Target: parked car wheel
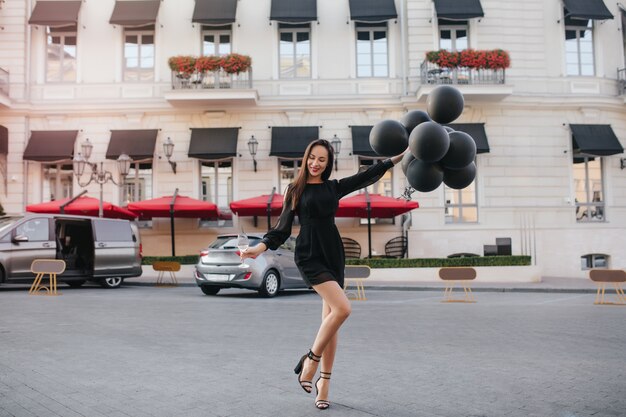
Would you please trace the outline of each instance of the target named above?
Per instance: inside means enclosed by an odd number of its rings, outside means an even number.
[[[73,288],[77,288],[82,286],[86,281],[84,280],[79,280],[77,281],[70,281],[66,282],[67,285]]]
[[[101,280],[100,283],[102,287],[111,289],[112,288],[117,288],[121,286],[123,281],[123,277],[110,277]]]
[[[211,286],[202,285],[200,288],[205,295],[216,295],[220,290],[220,288]]]
[[[269,270],[265,275],[263,281],[259,290],[259,294],[264,297],[274,297],[278,293],[280,286],[280,278],[278,272],[274,270]]]

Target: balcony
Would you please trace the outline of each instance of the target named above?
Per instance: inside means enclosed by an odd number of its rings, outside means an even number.
[[[618,69],[617,73],[618,77],[618,95],[625,96],[626,96],[626,67],[621,69]],[[625,98],[625,103],[626,101],[626,97]]]
[[[9,72],[1,68],[0,69],[0,106],[10,107],[11,103],[10,99],[9,80]]]
[[[179,107],[202,105],[207,106],[224,107],[238,105],[256,105],[258,98],[258,92],[253,89],[252,74],[252,68],[242,72],[230,74],[221,69],[214,71],[194,71],[190,73],[183,73],[172,70],[171,79],[172,90],[165,92],[165,99],[174,106]]]
[[[444,68],[434,63],[425,60],[421,63],[420,70],[421,85],[418,90],[417,95],[418,101],[424,101],[430,92],[438,85],[452,85],[458,88],[465,96],[473,99],[500,100],[512,94],[512,87],[506,85],[506,70],[502,68],[500,69],[474,69],[462,67],[450,68]]]

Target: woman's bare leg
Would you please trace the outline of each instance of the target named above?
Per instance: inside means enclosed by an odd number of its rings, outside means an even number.
[[[312,287],[322,298],[324,303],[329,309],[328,313],[323,320],[311,350],[317,355],[322,355],[324,364],[328,363],[325,359],[326,349],[330,347],[329,353],[331,357],[331,368],[334,360],[337,338],[337,333],[340,327],[351,313],[351,305],[343,290],[336,281],[328,281]],[[318,363],[310,360],[306,360],[304,366],[302,380],[312,380],[317,368]],[[323,366],[322,370],[326,372],[331,372]]]
[[[332,372],[338,340],[338,332],[336,332],[326,347],[322,354],[322,357],[320,365],[320,371],[326,373],[324,376],[329,377]],[[329,379],[321,378],[317,384],[317,388],[320,390],[316,400],[327,400],[328,398],[329,385],[330,381]],[[322,320],[324,320],[331,310],[329,305],[324,300],[323,306]]]

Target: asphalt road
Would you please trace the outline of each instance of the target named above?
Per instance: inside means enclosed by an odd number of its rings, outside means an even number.
[[[307,351],[319,326],[321,307],[319,298],[309,291],[291,292],[273,299],[261,299],[253,292],[228,290],[215,297],[204,296],[197,287],[126,286],[112,291],[89,286],[74,290],[63,286],[58,297],[28,296],[26,287],[0,287],[0,416],[133,416],[318,416],[320,412],[313,407],[314,395],[308,395],[298,386],[293,369],[299,357]],[[331,409],[323,412],[325,416],[563,416],[626,416],[626,307],[593,305],[595,294],[539,293],[476,293],[477,304],[444,304],[438,291],[370,291],[367,301],[353,302],[353,313],[343,329],[330,392]]]

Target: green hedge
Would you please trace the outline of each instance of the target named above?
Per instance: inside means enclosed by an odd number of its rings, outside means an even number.
[[[490,257],[439,258],[429,258],[397,259],[393,258],[351,259],[346,260],[346,265],[367,265],[373,268],[404,268],[433,267],[466,266],[523,266],[532,264],[530,256],[492,256]],[[173,256],[147,256],[143,258],[143,265],[151,265],[156,261],[176,261],[182,264],[197,264],[199,257],[198,255]]]
[[[489,257],[473,257],[451,258],[420,258],[408,259],[378,258],[352,259],[346,260],[346,264],[351,265],[367,265],[373,268],[411,268],[428,267],[432,268],[439,267],[468,266],[472,267],[487,266],[523,266],[531,264],[531,256],[491,256]]]
[[[183,265],[186,264],[196,264],[199,259],[199,255],[186,255],[182,256],[149,256],[143,257],[142,264],[145,265],[151,265],[157,261],[174,261],[178,262]]]

